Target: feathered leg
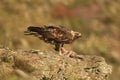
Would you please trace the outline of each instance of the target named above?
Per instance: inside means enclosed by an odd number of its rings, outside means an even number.
[[[61,51],[61,47],[63,47],[63,44],[59,43],[56,43],[55,46],[55,50],[60,52],[58,53],[61,55],[62,55]]]
[[[57,43],[55,45],[55,50],[58,51],[60,50],[60,45],[61,44]]]

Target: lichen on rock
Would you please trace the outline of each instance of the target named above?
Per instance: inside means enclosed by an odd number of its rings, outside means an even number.
[[[14,51],[4,48],[0,48],[0,80],[3,80],[3,76],[4,78],[4,80],[24,80],[108,80],[109,76],[110,75],[112,71],[112,67],[105,62],[104,58],[97,56],[79,55],[77,55],[77,54],[71,57],[64,56],[61,56],[55,53],[45,51],[35,50],[24,51],[20,50],[18,51]]]

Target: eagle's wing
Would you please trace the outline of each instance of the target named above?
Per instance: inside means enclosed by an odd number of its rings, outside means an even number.
[[[33,35],[42,39],[46,41],[46,42],[53,41],[61,43],[64,42],[68,42],[70,39],[71,41],[73,36],[70,31],[70,30],[67,29],[63,27],[59,26],[55,27],[56,26],[50,26],[38,27],[30,26],[29,28],[28,26],[28,31],[26,33],[29,35]]]
[[[49,39],[52,39],[58,42],[63,42],[68,40],[71,39],[71,35],[72,36],[68,30],[63,27],[59,27],[49,26],[47,27],[46,27],[44,31],[43,36]]]

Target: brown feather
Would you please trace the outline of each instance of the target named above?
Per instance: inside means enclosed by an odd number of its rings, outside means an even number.
[[[38,37],[48,43],[54,44],[56,48],[54,49],[58,51],[61,49],[59,48],[63,46],[63,44],[68,44],[72,42],[76,39],[80,37],[82,35],[78,32],[74,32],[76,31],[69,30],[61,26],[47,26],[39,27],[29,26],[27,31],[24,32],[27,33],[29,35],[33,35]]]

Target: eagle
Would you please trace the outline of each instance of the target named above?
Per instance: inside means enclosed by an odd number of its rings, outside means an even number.
[[[80,37],[81,37],[81,33],[71,30],[68,29],[62,26],[52,26],[54,25],[47,26],[45,25],[41,27],[31,26],[30,25],[27,29],[27,31],[24,31],[24,34],[27,35],[33,35],[37,37],[47,43],[49,43],[55,45],[55,50],[60,52],[61,55],[61,51],[62,49],[64,44],[68,44],[72,43],[72,42]]]

